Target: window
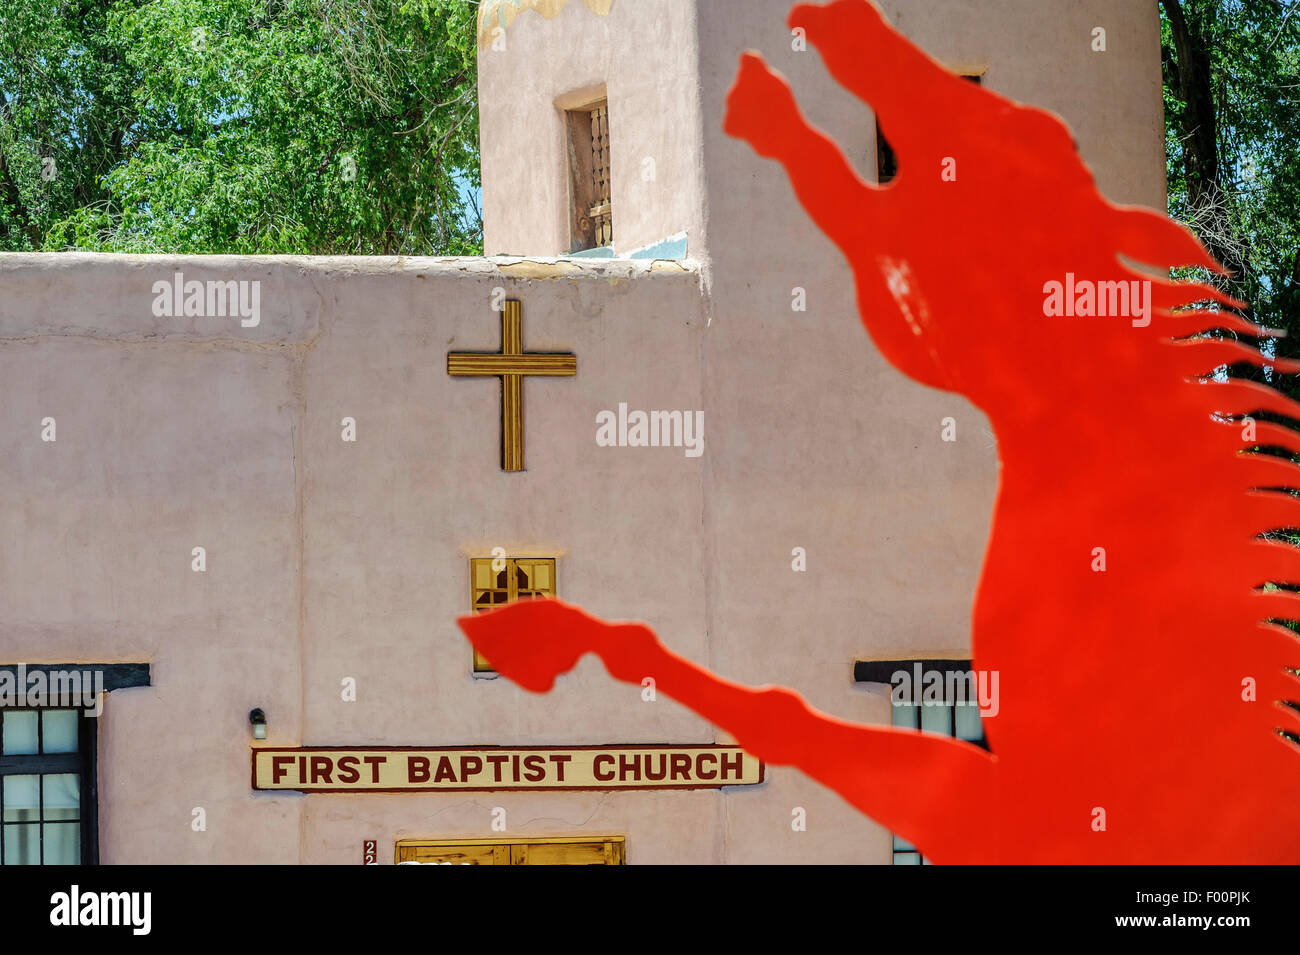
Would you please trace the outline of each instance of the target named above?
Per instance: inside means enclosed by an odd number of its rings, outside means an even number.
[[[579,108],[565,111],[571,196],[569,219],[570,242],[569,253],[608,247],[613,245],[610,145],[607,101],[602,99]]]
[[[499,865],[623,865],[625,854],[624,836],[578,836],[538,839],[497,839],[441,841],[437,842],[409,840],[399,841],[396,846],[396,863]]]
[[[900,692],[892,695],[891,725],[956,737],[988,749],[980,713],[979,694],[987,689],[987,684],[982,688],[968,660],[930,660],[857,661],[854,668],[855,682],[895,684],[895,674],[901,671],[910,677],[907,683],[899,682]],[[930,864],[920,850],[895,833],[892,838],[892,864],[897,865]],[[930,673],[942,676],[940,699],[927,699]]]
[[[475,613],[484,612],[519,599],[556,596],[556,560],[551,558],[472,558],[471,563],[472,606]],[[475,650],[473,665],[474,673],[494,673],[492,665]],[[493,570],[494,561],[500,569]]]
[[[898,168],[897,159],[893,149],[884,136],[877,118],[875,131],[876,135],[877,175],[877,181],[881,186],[887,183],[897,176]],[[971,75],[961,74],[963,78],[978,85],[982,85],[982,77],[978,75]]]
[[[95,720],[76,709],[0,709],[0,865],[96,864],[98,860],[96,814],[95,755]]]

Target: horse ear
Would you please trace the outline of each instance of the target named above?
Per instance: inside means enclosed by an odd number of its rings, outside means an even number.
[[[840,0],[827,5],[800,4],[792,9],[787,21],[789,27],[803,29],[809,42],[818,49],[829,72],[841,86],[868,105],[891,131],[890,137],[903,163],[913,144],[944,133],[943,121],[962,110],[958,105],[978,101],[979,89],[957,77],[894,28],[873,4],[862,0]]]

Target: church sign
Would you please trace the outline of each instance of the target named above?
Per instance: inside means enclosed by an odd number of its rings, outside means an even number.
[[[319,792],[695,789],[757,784],[764,780],[764,765],[754,757],[733,745],[619,745],[601,746],[545,747],[483,747],[257,748],[252,751],[253,789]]]

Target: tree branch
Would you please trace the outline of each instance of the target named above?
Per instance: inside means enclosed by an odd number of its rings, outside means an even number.
[[[1200,208],[1216,201],[1221,190],[1219,150],[1219,132],[1211,62],[1207,38],[1197,19],[1189,23],[1180,0],[1160,0],[1172,31],[1175,56],[1169,66],[1174,81],[1174,92],[1184,107],[1177,119],[1180,127],[1189,203],[1192,208]],[[1234,266],[1229,249],[1210,236],[1204,236],[1212,253],[1225,265]]]

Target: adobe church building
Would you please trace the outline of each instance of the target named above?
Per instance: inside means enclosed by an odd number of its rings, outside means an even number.
[[[17,254],[0,256],[0,629],[4,862],[392,864],[397,861],[701,863],[919,863],[921,854],[795,770],[759,764],[714,727],[648,686],[617,683],[589,656],[547,694],[527,693],[476,659],[455,618],[508,600],[553,594],[606,618],[645,620],[671,649],[739,683],[789,685],[818,708],[854,721],[916,725],[917,707],[892,705],[888,673],[915,660],[950,670],[969,658],[970,613],[996,488],[997,450],[985,417],[963,399],[914,384],[884,362],[860,324],[847,263],[799,206],[783,170],[722,130],[723,107],[743,50],[757,49],[790,80],[801,107],[873,181],[894,169],[872,115],[785,26],[790,0],[484,0],[478,25],[485,258],[358,258]],[[1165,208],[1163,125],[1157,4],[1115,0],[880,0],[887,17],[938,61],[994,91],[1063,115],[1104,194],[1114,201]],[[978,739],[975,711],[954,705],[920,708],[924,728]],[[83,677],[103,713],[86,718],[53,691]]]

